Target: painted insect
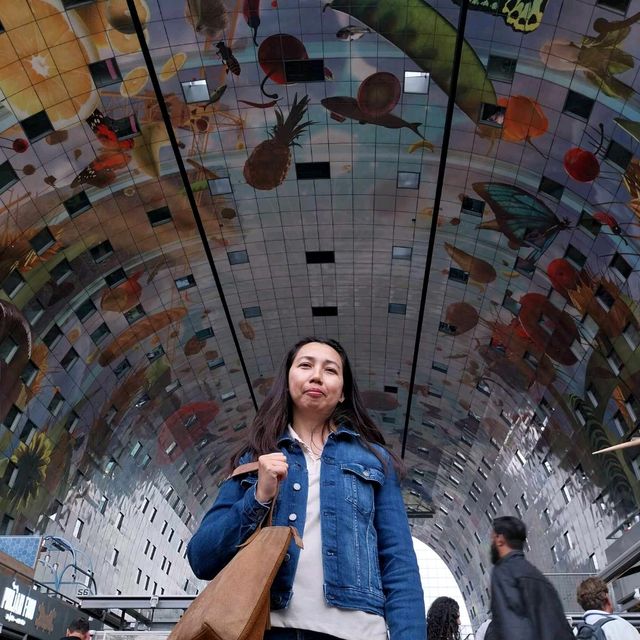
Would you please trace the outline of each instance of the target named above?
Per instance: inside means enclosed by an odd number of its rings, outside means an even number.
[[[473,183],[473,188],[487,203],[494,213],[495,220],[482,223],[478,228],[500,231],[509,239],[511,247],[515,249],[524,246],[534,248],[527,257],[517,259],[516,270],[527,276],[533,273],[536,263],[549,246],[553,243],[558,233],[569,228],[569,221],[565,219],[560,220],[542,201],[516,186],[502,183],[482,183]]]
[[[470,0],[469,5],[469,9],[487,12],[502,18],[507,26],[511,27],[515,31],[527,33],[535,30],[540,26],[547,3],[547,0],[497,0],[489,3],[482,0]],[[456,4],[461,5],[461,0],[452,0]]]
[[[124,167],[130,162],[132,156],[129,152],[134,146],[134,140],[130,138],[123,140],[119,138],[117,132],[122,120],[115,120],[104,115],[100,110],[96,109],[86,120],[103,149],[89,165],[79,173],[71,183],[72,189],[82,184],[87,184],[99,188],[103,188],[113,183],[116,177],[115,171]],[[124,118],[128,122],[129,118]]]
[[[222,40],[216,44],[216,48],[220,57],[226,68],[227,73],[231,72],[233,75],[239,76],[241,72],[241,68],[239,62],[233,54],[232,49],[226,45]]]

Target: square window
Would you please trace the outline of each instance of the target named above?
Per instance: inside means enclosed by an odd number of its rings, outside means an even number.
[[[78,539],[81,539],[82,534],[84,525],[84,523],[81,519],[77,519],[75,525],[74,524],[73,536]]]
[[[230,181],[228,177],[219,177],[221,178],[209,179],[208,182],[209,188],[211,195],[218,195],[229,194],[233,192]]]
[[[307,264],[335,264],[335,255],[334,251],[306,251],[305,254]]]
[[[90,298],[88,298],[75,309],[75,313],[80,321],[83,322],[95,313],[97,310],[96,306]]]
[[[635,350],[640,344],[640,332],[638,328],[634,324],[630,322],[623,331],[623,335],[625,338],[631,349]]]
[[[583,210],[579,219],[578,224],[594,237],[597,236],[602,226],[600,222],[595,219],[587,212]]]
[[[90,63],[88,67],[96,88],[102,88],[122,81],[122,77],[116,60],[115,58],[109,58],[98,62]]]
[[[20,438],[25,444],[29,445],[32,441],[36,434],[38,430],[37,426],[32,421],[28,419],[25,424],[21,432]]]
[[[447,373],[448,369],[447,365],[433,360],[432,365],[432,369],[443,373]]]
[[[227,254],[230,265],[236,265],[249,263],[249,258],[247,252],[244,250],[235,251],[227,252]]]
[[[194,80],[181,83],[185,101],[188,104],[192,103],[207,102],[210,100],[208,86],[206,80],[202,79],[200,80]]]
[[[448,274],[449,279],[458,282],[463,283],[467,283],[469,278],[469,274],[463,270],[453,267],[449,268],[449,276]]]
[[[429,89],[429,81],[430,77],[429,73],[421,71],[404,71],[404,92],[411,94],[427,94]]]
[[[9,431],[14,432],[17,427],[20,420],[23,414],[23,412],[14,405],[12,405],[5,417],[2,424],[6,427]]]
[[[72,346],[65,355],[60,362],[61,365],[65,371],[69,371],[72,367],[74,363],[78,360],[79,356],[75,349]]]
[[[243,309],[243,314],[246,319],[250,318],[261,317],[262,314],[260,306],[254,306],[248,307]]]
[[[90,337],[95,344],[99,345],[101,341],[105,339],[111,332],[109,328],[104,321],[101,325],[90,334]]]
[[[11,165],[9,161],[5,161],[4,163],[0,164],[0,194],[7,190],[18,182],[18,176]]]
[[[113,369],[114,373],[117,379],[122,378],[125,373],[131,368],[129,361],[125,358]]]
[[[569,89],[563,110],[563,112],[579,116],[581,118],[588,120],[591,114],[593,106],[595,102],[593,99],[576,92]]]
[[[50,350],[54,348],[55,344],[57,344],[61,337],[62,337],[63,333],[57,324],[54,324],[48,332],[42,338],[43,342]]]
[[[20,290],[24,287],[26,283],[20,273],[16,270],[14,270],[6,277],[3,283],[2,287],[9,297],[11,298],[15,297]]]
[[[623,256],[616,252],[613,257],[611,261],[609,266],[616,270],[625,280],[630,276],[633,271],[631,267],[624,258]]]
[[[147,212],[148,219],[152,227],[156,227],[169,222],[172,218],[170,210],[168,206],[164,206]]]
[[[150,362],[152,362],[164,355],[165,351],[161,344],[154,349],[146,354]]]
[[[38,300],[34,298],[27,303],[27,306],[23,308],[23,313],[28,322],[32,325],[35,325],[40,318],[44,315],[44,309]]]
[[[213,370],[222,367],[225,363],[223,358],[220,357],[215,359],[209,360],[207,361],[207,365],[210,370]]]
[[[70,434],[74,432],[79,423],[80,417],[76,412],[72,410],[69,415],[66,425],[65,425],[67,430]]]
[[[299,163],[295,163],[296,177],[297,180],[331,179],[330,162],[301,162]]]
[[[232,399],[236,397],[235,391],[230,391],[221,394],[221,399],[222,401],[226,401]]]
[[[48,227],[45,227],[30,239],[30,243],[37,255],[40,255],[55,243],[55,239]]]
[[[165,387],[165,391],[167,394],[171,394],[181,386],[180,380],[176,380],[171,383]]]
[[[308,82],[325,82],[324,68],[325,70],[324,59],[311,59],[289,60],[284,59],[284,73],[287,83]]]
[[[181,278],[175,279],[175,283],[178,291],[182,291],[190,288],[196,286],[195,278],[190,274]]]
[[[407,260],[411,260],[412,254],[412,247],[397,246],[393,246],[392,253],[392,258],[394,259]]]
[[[56,266],[51,269],[50,274],[52,278],[58,285],[70,277],[73,273],[70,263],[66,259],[62,259]]]
[[[60,392],[56,392],[49,404],[48,409],[54,416],[58,415],[64,403],[64,398]]]
[[[90,209],[92,205],[84,191],[82,191],[69,198],[62,203],[71,218],[73,218]]]
[[[105,495],[102,495],[98,507],[99,512],[103,515],[105,514],[108,504],[109,500],[108,499]]]
[[[554,199],[559,201],[563,194],[564,186],[552,179],[544,176],[541,179],[539,186],[539,191],[546,194],[550,197]]]
[[[200,341],[204,341],[214,336],[214,333],[212,327],[208,327],[195,332],[195,337]]]
[[[112,288],[125,281],[127,277],[125,270],[122,268],[118,268],[104,277],[105,282],[108,287]]]
[[[18,475],[18,467],[10,460],[9,460],[5,469],[3,479],[9,488],[14,488]],[[7,528],[3,526],[3,530]]]
[[[6,364],[10,364],[17,352],[18,352],[19,346],[14,339],[10,336],[6,336],[0,343],[0,360],[4,361]]]
[[[138,304],[123,314],[125,318],[130,325],[134,323],[141,318],[145,316],[145,312],[142,304]]]
[[[601,285],[598,288],[595,295],[598,301],[607,311],[611,309],[615,301],[615,299],[611,294],[605,287]]]
[[[89,252],[94,262],[97,264],[101,263],[114,253],[113,247],[109,241],[110,240],[106,240],[90,248]]]
[[[576,268],[581,269],[585,264],[587,260],[587,256],[586,256],[573,245],[569,244],[566,249],[564,257],[572,263]]]
[[[515,74],[517,63],[516,59],[495,55],[489,55],[487,66],[487,71],[488,77],[492,80],[500,81],[508,83],[512,82]]]
[[[406,304],[394,303],[388,303],[388,313],[391,314],[406,315]]]
[[[463,196],[462,200],[461,209],[461,213],[464,213],[478,217],[482,217],[485,207],[486,203],[482,200],[477,199],[465,196]]]
[[[36,376],[39,371],[39,369],[30,359],[25,366],[22,373],[20,377],[24,384],[28,386],[32,383]]]
[[[53,127],[46,112],[44,110],[26,118],[20,122],[26,136],[31,143],[38,141],[54,131]]]
[[[597,0],[597,5],[604,6],[614,10],[621,13],[621,14],[626,15],[630,5],[630,0]]]
[[[455,335],[457,332],[457,326],[440,320],[439,325],[439,331],[444,333],[448,335]]]
[[[484,124],[496,127],[502,127],[506,112],[506,107],[488,103],[483,103],[481,107],[481,114],[480,121]]]
[[[607,355],[607,360],[609,364],[615,375],[619,375],[623,367],[623,361],[615,350],[613,350]]]
[[[421,172],[414,172],[398,171],[397,178],[397,189],[418,189],[420,181]]]
[[[632,152],[620,144],[612,140],[605,154],[605,159],[619,168],[624,172],[627,168],[633,156]]]

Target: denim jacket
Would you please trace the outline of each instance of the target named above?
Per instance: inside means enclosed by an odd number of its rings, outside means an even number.
[[[384,616],[392,640],[426,640],[426,629],[423,593],[399,482],[388,454],[381,446],[376,449],[387,461],[386,465],[360,442],[360,435],[342,425],[328,437],[322,454],[320,497],[324,593],[327,604],[346,609],[354,609]],[[188,559],[197,578],[210,580],[231,560],[240,544],[244,542],[264,519],[267,509],[258,502],[255,495],[257,473],[240,478],[230,478],[223,483],[213,507],[208,511],[188,545]],[[308,479],[305,459],[301,447],[286,433],[279,439],[278,446],[287,459],[289,466],[287,478],[281,484],[272,520],[275,525],[294,525],[304,539]],[[293,541],[271,589],[271,609],[286,608],[292,596],[292,587],[300,551]],[[251,461],[247,455],[240,463]]]

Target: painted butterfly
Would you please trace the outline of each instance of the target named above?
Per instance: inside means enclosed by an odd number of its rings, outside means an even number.
[[[118,137],[118,130],[132,129],[131,124],[136,121],[128,117],[117,119],[113,119],[103,114],[100,110],[96,109],[86,120],[95,136],[104,149],[89,165],[78,174],[71,184],[72,188],[85,183],[95,187],[103,188],[113,183],[116,177],[116,170],[123,168],[131,161],[131,155],[127,152],[134,147],[134,139],[123,139]]]
[[[486,12],[502,17],[506,24],[516,31],[527,33],[536,30],[541,23],[548,0],[469,0],[469,9]],[[453,0],[454,3],[460,6],[462,0]]]

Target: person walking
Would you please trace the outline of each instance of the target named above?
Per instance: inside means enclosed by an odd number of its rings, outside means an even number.
[[[585,612],[583,616],[583,623],[578,623],[574,631],[576,635],[580,638],[580,627],[585,624],[593,628],[599,623],[606,640],[640,640],[640,634],[630,623],[619,616],[613,615],[613,606],[606,583],[602,579],[595,577],[590,577],[581,582],[578,587],[576,596],[579,604]]]
[[[335,637],[347,640],[387,640],[387,628],[390,640],[426,640],[426,626],[421,582],[399,481],[401,466],[396,457],[386,448],[384,438],[368,414],[355,381],[347,354],[339,343],[331,339],[305,338],[292,347],[286,356],[270,390],[251,425],[246,442],[232,460],[231,468],[258,459],[258,473],[228,479],[221,485],[219,494],[188,545],[188,559],[197,578],[211,580],[229,561],[243,542],[257,529],[275,500],[273,518],[274,525],[294,525],[304,539],[304,550],[292,543],[271,589],[271,628],[263,636],[269,640],[328,640]]]
[[[491,623],[485,636],[486,640],[540,640],[573,640],[573,636],[557,592],[546,577],[534,566],[525,559],[523,549],[527,535],[526,526],[520,519],[512,516],[504,516],[493,519],[491,537],[491,560],[494,565],[491,582]]]

